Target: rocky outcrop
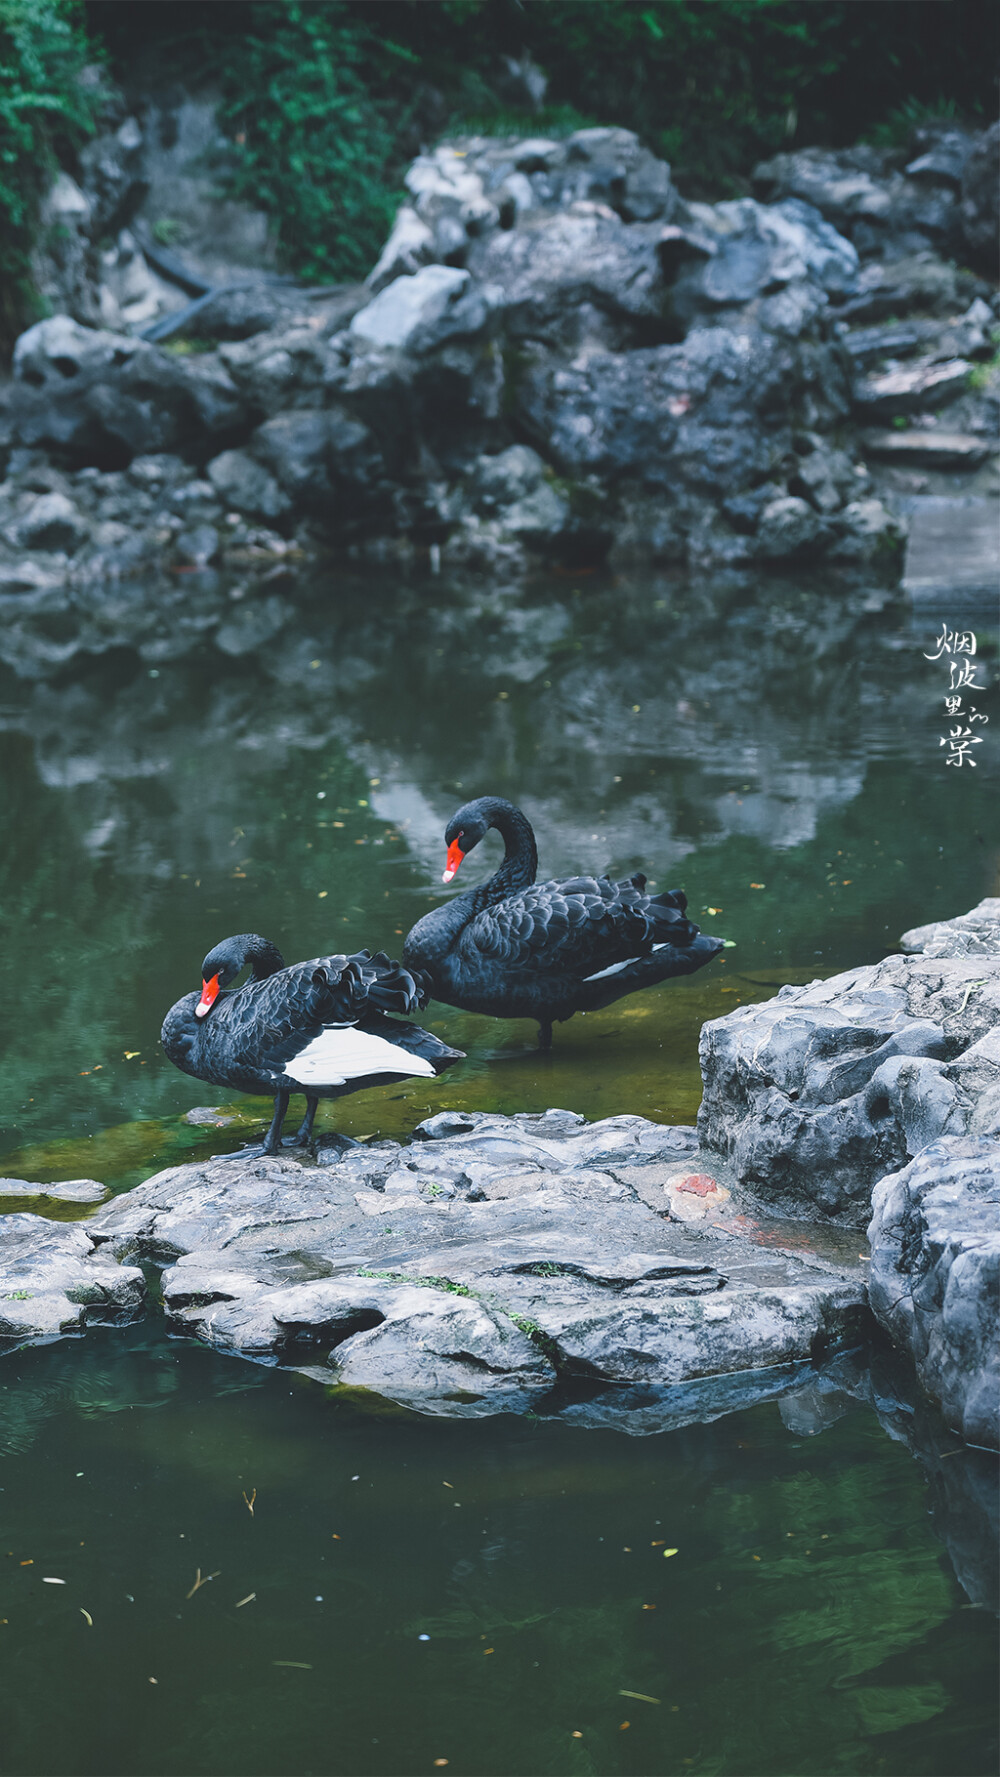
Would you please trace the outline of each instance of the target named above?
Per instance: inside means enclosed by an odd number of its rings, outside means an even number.
[[[116,1263],[108,1252],[95,1250],[95,1244],[81,1224],[48,1222],[39,1215],[25,1213],[0,1216],[0,1344],[48,1339],[79,1331],[89,1324],[124,1323],[137,1317],[145,1298],[145,1279],[137,1266]],[[57,1186],[46,1192],[36,1185],[33,1195],[56,1195]],[[4,1185],[14,1181],[0,1181],[0,1194]]]
[[[856,1227],[866,1224],[873,1185],[943,1136],[1000,1134],[1000,958],[968,947],[975,932],[991,928],[988,912],[979,926],[949,921],[950,939],[941,938],[942,927],[928,928],[930,953],[896,957],[804,987],[784,987],[773,1001],[744,1007],[703,1027],[700,1051],[705,1093],[698,1119],[702,1147],[724,1158],[740,1181],[766,1201],[791,1213],[817,1213]],[[990,903],[964,918],[974,921]]]
[[[946,1421],[971,1443],[1000,1450],[1000,1145],[995,1138],[951,1137],[929,1144],[909,1165],[879,1182],[872,1199],[870,1302],[894,1342],[912,1356],[922,1386],[940,1406]]]
[[[754,1240],[752,1225],[710,1211],[699,1224],[676,1221],[669,1207],[691,1172],[694,1133],[620,1116],[590,1126],[573,1113],[552,1111],[542,1116],[439,1115],[422,1124],[409,1147],[389,1142],[320,1151],[318,1164],[240,1156],[170,1169],[98,1213],[87,1230],[121,1260],[149,1259],[165,1265],[163,1293],[168,1327],[260,1361],[284,1363],[341,1384],[369,1388],[428,1412],[483,1414],[522,1404],[568,1376],[608,1384],[663,1385],[792,1363],[856,1339],[863,1320],[864,1280],[832,1260]]]
[[[309,292],[275,281],[262,244],[260,276],[213,288],[208,212],[185,185],[181,207],[200,245],[191,272],[150,234],[152,194],[176,189],[132,120],[116,114],[76,184],[64,174],[50,201],[72,218],[73,263],[50,286],[69,309],[31,328],[16,345],[13,385],[0,400],[0,459],[8,463],[0,519],[0,586],[10,593],[15,666],[38,631],[47,650],[101,648],[93,619],[94,587],[151,573],[228,568],[232,552],[307,559],[318,550],[389,551],[399,564],[442,561],[457,574],[514,580],[540,563],[679,562],[729,570],[825,561],[856,583],[898,581],[908,512],[916,498],[992,488],[999,403],[991,357],[998,300],[989,283],[948,259],[963,228],[984,228],[982,162],[993,137],[930,131],[904,165],[874,149],[781,156],[756,173],[757,197],[712,204],[685,202],[663,163],[625,129],[578,130],[562,140],[465,137],[421,155],[407,174],[409,199],[366,286]],[[86,242],[98,220],[116,242],[98,298]],[[136,646],[131,593],[105,622],[109,645]],[[191,595],[173,633],[188,647],[206,631]],[[31,514],[27,494],[59,494],[73,509]],[[170,458],[170,499],[157,498],[149,462]],[[191,141],[212,133],[207,113],[181,107]],[[532,487],[508,472],[512,452],[530,452]],[[228,218],[245,260],[253,219]]]
[[[918,953],[930,958],[1000,957],[1000,897],[987,897],[968,913],[950,920],[934,922],[905,932],[900,939],[900,948],[907,953]]]

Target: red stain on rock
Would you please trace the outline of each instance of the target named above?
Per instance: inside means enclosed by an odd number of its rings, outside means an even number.
[[[678,1191],[692,1194],[701,1197],[706,1197],[719,1189],[717,1182],[711,1176],[702,1174],[686,1176],[676,1182],[675,1187]]]

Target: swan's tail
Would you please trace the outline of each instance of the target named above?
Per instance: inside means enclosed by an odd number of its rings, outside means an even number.
[[[598,1010],[639,989],[651,986],[665,979],[694,973],[712,960],[723,948],[722,940],[704,934],[687,920],[677,917],[671,927],[671,939],[658,940],[650,954],[621,964],[585,984],[588,990],[586,1001],[581,1009]]]

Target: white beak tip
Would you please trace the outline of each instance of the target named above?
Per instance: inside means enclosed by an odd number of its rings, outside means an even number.
[[[212,1006],[199,1003],[195,1008],[195,1015],[200,1018],[206,1016]]]
[[[444,871],[441,879],[443,883],[450,883],[453,879],[456,873],[457,873],[455,869],[449,868]]]

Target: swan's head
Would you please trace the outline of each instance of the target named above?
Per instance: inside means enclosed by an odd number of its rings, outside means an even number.
[[[248,960],[254,962],[254,974],[264,976],[283,966],[281,956],[269,942],[255,934],[243,934],[227,938],[215,946],[204,959],[202,966],[202,994],[195,1008],[195,1015],[200,1018],[206,1017],[222,990],[235,980]]]
[[[481,798],[476,801],[468,803],[458,810],[449,823],[445,831],[445,840],[448,848],[445,868],[442,878],[444,883],[452,882],[465,856],[481,841],[492,824],[481,806],[490,799]]]

